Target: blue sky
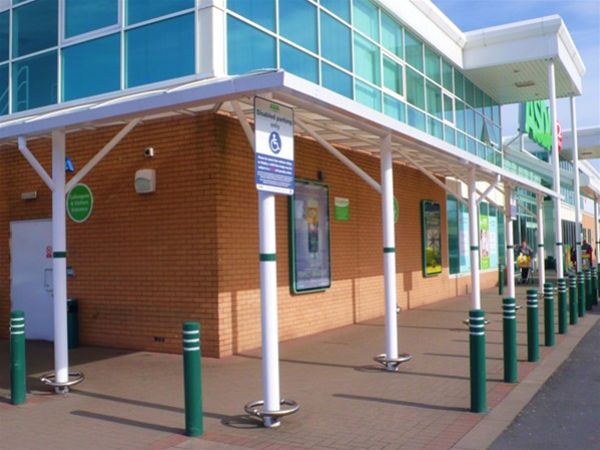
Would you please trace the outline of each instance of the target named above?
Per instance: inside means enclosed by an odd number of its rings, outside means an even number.
[[[467,31],[517,21],[557,14],[562,17],[586,66],[586,73],[583,79],[583,95],[577,98],[577,115],[578,127],[600,125],[600,0],[432,0],[462,31]],[[510,135],[516,133],[517,123],[517,106],[511,105],[502,108],[503,134]],[[571,129],[569,106],[568,100],[558,99],[559,121],[565,129]]]

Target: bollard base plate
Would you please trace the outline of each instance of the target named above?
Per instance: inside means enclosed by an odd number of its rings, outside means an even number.
[[[67,394],[72,386],[76,385],[84,381],[85,377],[82,372],[69,372],[69,380],[65,382],[56,382],[56,376],[54,372],[50,372],[45,374],[40,377],[40,381],[47,385],[52,386],[56,394]]]
[[[397,372],[399,369],[399,367],[402,363],[410,361],[412,359],[412,355],[408,354],[399,354],[397,358],[387,358],[386,354],[382,353],[374,357],[373,360],[381,364],[389,371]]]
[[[282,399],[280,402],[280,409],[276,411],[264,410],[264,400],[259,400],[247,403],[244,407],[245,412],[249,415],[262,419],[265,428],[273,428],[281,426],[280,418],[289,415],[296,413],[300,407],[297,402],[287,399]]]

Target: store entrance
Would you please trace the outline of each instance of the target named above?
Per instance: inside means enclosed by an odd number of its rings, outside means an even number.
[[[22,310],[25,314],[25,322],[26,338],[53,341],[54,332],[53,327],[52,265],[52,224],[50,220],[32,220],[10,222],[11,236],[10,240],[11,262],[11,310]]]

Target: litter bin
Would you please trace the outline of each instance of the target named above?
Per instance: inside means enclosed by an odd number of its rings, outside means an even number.
[[[79,334],[78,311],[78,304],[77,300],[73,299],[67,299],[67,315],[68,337],[68,348],[71,349],[79,347]]]

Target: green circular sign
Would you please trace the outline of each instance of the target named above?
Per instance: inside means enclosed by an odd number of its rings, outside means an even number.
[[[90,188],[84,184],[78,184],[67,194],[66,205],[68,215],[74,222],[81,223],[86,221],[91,215],[93,207],[93,196]]]

